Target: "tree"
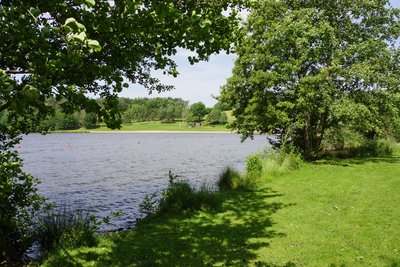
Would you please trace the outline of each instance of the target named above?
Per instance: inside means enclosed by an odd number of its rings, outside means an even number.
[[[120,112],[122,113],[126,111],[132,103],[132,100],[129,98],[120,97],[118,100],[118,107]]]
[[[223,111],[227,111],[231,109],[228,103],[222,102],[221,103],[220,101],[216,103],[213,108],[216,109]]]
[[[27,2],[6,0],[0,3],[0,37],[5,40],[0,47],[0,74],[3,78],[1,93],[0,112],[10,110],[10,120],[15,121],[22,117],[28,117],[32,120],[39,120],[53,111],[43,103],[46,99],[55,96],[58,100],[65,99],[61,106],[65,112],[72,112],[80,108],[96,113],[113,129],[121,124],[115,95],[128,85],[125,81],[142,84],[151,91],[170,90],[171,86],[163,85],[149,73],[153,69],[162,69],[166,73],[176,76],[178,72],[171,56],[177,53],[177,47],[194,51],[194,55],[188,58],[191,63],[207,59],[211,54],[224,50],[230,51],[232,42],[238,23],[236,6],[241,0],[217,1],[200,1],[196,0],[182,1],[171,0],[163,1],[106,1],[83,0],[79,1],[31,1]],[[106,104],[101,107],[94,101],[88,98],[87,93],[93,93],[105,98]],[[33,126],[21,121],[17,124],[19,129],[26,129]],[[222,15],[222,11],[229,9],[232,11],[227,15]]]
[[[220,116],[219,123],[222,124],[227,124],[228,122],[228,118],[225,112],[223,110],[220,114]]]
[[[161,114],[160,118],[163,122],[167,122],[169,123],[174,122],[175,116],[174,118],[175,110],[174,106],[168,105],[170,106],[168,106],[164,108],[160,109]]]
[[[206,122],[211,125],[220,124],[226,124],[227,122],[227,117],[224,111],[214,108],[207,116],[206,118]]]
[[[251,137],[255,131],[263,133],[279,133],[281,143],[291,143],[301,150],[305,156],[311,158],[317,155],[326,130],[356,118],[364,122],[364,131],[368,132],[377,127],[382,129],[386,128],[385,123],[378,114],[382,101],[391,107],[392,114],[400,111],[390,104],[392,96],[399,90],[399,49],[395,47],[395,41],[399,36],[399,10],[391,7],[390,2],[378,0],[364,1],[282,0],[265,0],[258,2],[253,6],[245,28],[245,36],[235,50],[238,55],[231,77],[222,89],[221,99],[233,107],[233,115],[237,118],[232,127],[247,137]],[[350,113],[350,117],[343,113],[346,108]]]
[[[36,188],[37,180],[30,175],[25,173],[21,170],[22,162],[14,148],[14,146],[19,143],[20,139],[16,137],[6,137],[2,134],[0,137],[0,227],[0,261],[2,265],[11,266],[13,262],[22,258],[27,249],[31,246],[33,233],[32,224],[32,218],[40,208],[44,202],[44,198],[39,195]]]
[[[83,126],[87,129],[93,129],[97,127],[97,115],[93,113],[86,113],[84,117],[83,124]]]
[[[168,122],[174,122],[174,119],[180,117],[184,109],[187,109],[188,102],[178,98],[141,98],[137,99],[132,99],[131,101],[132,103],[124,113],[124,116],[129,119],[135,121],[150,121],[152,120]]]
[[[189,110],[189,114],[187,120],[187,121],[194,122],[201,122],[206,114],[207,114],[207,110],[205,105],[201,102],[197,102],[197,103],[192,104]]]
[[[5,41],[0,43],[0,140],[5,143],[0,153],[2,165],[5,169],[0,173],[0,186],[2,193],[2,200],[10,201],[20,185],[36,197],[35,186],[31,179],[20,170],[21,162],[17,157],[9,156],[13,149],[10,145],[18,141],[17,135],[40,130],[43,120],[54,113],[54,106],[45,104],[47,99],[54,98],[65,113],[73,113],[82,109],[89,113],[94,113],[111,128],[119,128],[121,121],[118,105],[117,95],[124,87],[128,87],[127,81],[142,84],[151,91],[170,90],[171,86],[163,85],[155,78],[151,76],[151,69],[159,69],[173,76],[178,74],[176,65],[171,56],[177,53],[177,48],[189,49],[195,53],[187,59],[192,63],[207,59],[212,54],[224,50],[230,51],[238,23],[236,5],[241,4],[241,0],[213,1],[190,0],[186,1],[120,0],[113,1],[103,0],[88,0],[68,1],[64,0],[42,1],[1,0],[0,5],[0,39]],[[9,211],[1,210],[0,240],[6,244],[14,244],[13,238],[25,238],[29,227],[16,218],[25,209],[35,210],[39,207],[25,193],[6,217],[2,214]],[[21,255],[10,254],[1,247],[0,262],[10,263]],[[14,227],[18,232],[23,233],[19,237],[7,234],[8,225]],[[90,93],[104,98],[103,105],[88,97]],[[4,186],[9,186],[10,190],[3,193]],[[229,14],[221,14],[225,10],[230,10]]]

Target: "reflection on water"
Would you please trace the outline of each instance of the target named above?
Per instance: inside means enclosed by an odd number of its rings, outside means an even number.
[[[208,134],[146,133],[121,133],[109,134],[100,133],[96,134],[51,134],[45,136],[34,134],[25,137],[19,150],[21,156],[24,160],[24,170],[38,178],[41,182],[39,189],[41,193],[58,202],[76,203],[93,209],[97,215],[101,217],[109,215],[110,211],[123,211],[124,215],[115,219],[111,225],[107,226],[106,230],[129,227],[133,225],[137,217],[141,216],[138,211],[138,205],[146,194],[152,193],[164,189],[167,183],[167,175],[169,170],[196,185],[204,183],[214,184],[219,170],[229,165],[244,171],[246,156],[250,153],[264,148],[267,143],[265,136],[255,136],[254,140],[248,140],[243,143],[240,142],[240,136],[233,134]]]

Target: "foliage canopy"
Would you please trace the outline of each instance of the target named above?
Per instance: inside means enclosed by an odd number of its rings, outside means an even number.
[[[83,109],[89,114],[95,114],[111,128],[118,128],[121,123],[117,95],[124,87],[128,87],[127,81],[143,85],[151,91],[170,90],[171,86],[163,85],[155,78],[151,76],[151,69],[158,69],[174,76],[178,75],[177,67],[171,56],[177,53],[178,48],[192,50],[194,54],[187,59],[192,63],[207,60],[209,56],[222,50],[230,51],[239,21],[236,15],[238,6],[242,4],[242,0],[212,1],[190,0],[186,1],[170,0],[161,1],[151,0],[56,0],[52,1],[36,0],[31,1],[13,0],[1,0],[0,5],[0,86],[0,196],[1,200],[0,221],[0,264],[12,265],[13,261],[20,260],[31,238],[29,219],[40,207],[42,200],[36,193],[35,180],[21,170],[21,162],[13,147],[19,142],[18,135],[40,130],[41,123],[46,117],[55,113],[55,105],[48,105],[48,99],[56,99],[64,112],[69,113]],[[90,94],[106,99],[102,105],[89,97]]]
[[[399,126],[398,116],[400,112],[399,107],[399,49],[394,45],[399,36],[399,10],[391,7],[390,2],[378,0],[364,1],[282,0],[263,0],[256,2],[252,8],[245,27],[245,36],[240,44],[236,46],[236,52],[239,56],[235,63],[232,76],[222,90],[221,99],[233,106],[233,114],[238,120],[231,126],[246,137],[251,137],[255,131],[263,133],[279,133],[282,143],[292,143],[307,156],[312,157],[317,154],[327,129],[351,124],[358,131],[370,138],[385,134]]]
[[[192,104],[189,110],[189,114],[187,120],[187,121],[192,122],[199,122],[203,121],[204,117],[207,113],[207,109],[203,102],[198,102],[193,104]]]
[[[163,85],[149,73],[153,69],[159,69],[174,76],[178,74],[177,67],[171,56],[177,53],[178,48],[188,49],[194,52],[188,59],[192,63],[207,59],[212,54],[223,50],[230,51],[232,41],[238,25],[237,5],[243,2],[239,0],[221,1],[200,1],[196,0],[182,1],[170,0],[164,1],[142,0],[133,1],[121,0],[117,1],[97,0],[68,1],[62,0],[50,1],[17,1],[3,0],[0,5],[0,38],[7,41],[0,44],[0,112],[7,111],[9,119],[17,128],[26,132],[32,131],[32,121],[37,121],[52,112],[52,108],[45,105],[45,100],[50,97],[57,97],[66,112],[72,112],[80,108],[100,115],[110,128],[117,128],[121,122],[117,107],[116,94],[129,85],[125,81],[143,85],[151,91],[170,90],[171,86]],[[103,108],[88,98],[88,92],[106,98]]]

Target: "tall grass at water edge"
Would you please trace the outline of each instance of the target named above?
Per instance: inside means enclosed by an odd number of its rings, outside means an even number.
[[[75,209],[70,206],[72,205],[64,204],[59,207],[53,208],[43,212],[38,216],[38,220],[36,228],[36,242],[40,249],[41,254],[45,254],[53,250],[60,248],[72,248],[82,246],[89,246],[96,245],[97,241],[97,236],[99,223],[91,213],[82,209]]]
[[[352,130],[348,127],[342,127],[338,129],[331,129],[326,132],[324,139],[321,145],[321,152],[318,158],[325,158],[329,157],[342,158],[368,157],[385,156],[391,156],[398,148],[397,142],[389,136],[382,139],[368,139],[359,133]]]
[[[276,150],[270,148],[266,148],[263,152],[259,154],[262,162],[262,173],[265,178],[269,177],[281,175],[290,171],[300,168],[303,162],[301,155],[293,149],[289,148],[283,148]]]
[[[399,225],[395,223],[400,215],[399,210],[393,203],[400,203],[399,184],[400,153],[396,153],[394,157],[379,157],[342,160],[336,159],[319,161],[312,164],[305,163],[302,168],[279,175],[278,179],[263,180],[257,190],[236,190],[224,192],[224,202],[218,212],[199,211],[190,216],[183,215],[163,216],[155,218],[129,231],[110,234],[101,239],[98,247],[63,250],[51,256],[43,266],[400,266],[400,257],[398,237]]]
[[[246,170],[242,175],[236,170],[229,166],[222,170],[218,176],[217,185],[220,191],[223,191],[233,189],[249,189],[256,188],[263,180],[286,173],[292,170],[298,169],[302,165],[303,161],[300,155],[292,150],[288,149],[283,149],[275,150],[271,148],[266,148],[264,151],[251,154],[247,157],[246,164]]]
[[[342,156],[342,157],[346,158],[365,157],[388,156],[390,156],[394,154],[397,149],[398,151],[398,146],[395,141],[391,140],[379,139],[377,140],[370,140],[363,143],[362,145],[348,148]]]
[[[222,170],[219,174],[218,179],[216,183],[217,186],[220,191],[225,191],[230,190],[237,187],[238,183],[241,179],[241,174],[231,166],[228,166]]]
[[[221,202],[221,197],[219,193],[205,185],[197,189],[191,186],[187,180],[180,180],[178,176],[169,171],[168,177],[169,183],[167,187],[162,192],[147,195],[139,206],[140,211],[147,216],[152,215],[158,215],[171,213],[174,214],[181,214],[185,212],[205,209],[209,209],[209,210],[217,208]]]

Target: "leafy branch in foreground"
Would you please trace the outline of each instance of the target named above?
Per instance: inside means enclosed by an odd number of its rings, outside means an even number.
[[[24,258],[24,254],[31,245],[34,240],[34,232],[32,219],[35,215],[43,206],[45,199],[38,195],[36,185],[38,181],[30,175],[22,171],[22,163],[14,148],[19,142],[19,138],[13,138],[9,139],[5,135],[0,133],[0,265],[4,262],[10,264],[18,262]]]
[[[41,198],[37,195],[36,180],[20,170],[22,164],[17,154],[11,147],[19,142],[17,136],[41,130],[41,122],[56,111],[46,101],[55,99],[63,112],[71,114],[80,110],[95,114],[110,128],[120,128],[121,118],[118,106],[118,93],[129,86],[128,82],[144,85],[150,92],[170,90],[171,86],[161,84],[157,78],[152,77],[151,71],[157,69],[174,76],[178,74],[177,66],[172,57],[181,49],[190,49],[193,53],[188,59],[192,64],[201,60],[207,60],[210,55],[224,50],[229,52],[239,29],[238,8],[247,1],[238,0],[216,1],[177,1],[173,0],[161,1],[139,1],[125,0],[115,1],[101,0],[67,1],[63,0],[45,1],[25,1],[4,0],[0,1],[0,39],[5,41],[0,43],[0,159],[1,196],[0,262],[10,265],[21,259],[24,250],[29,244],[30,215],[39,209]],[[101,106],[88,96],[95,95],[105,99]]]

